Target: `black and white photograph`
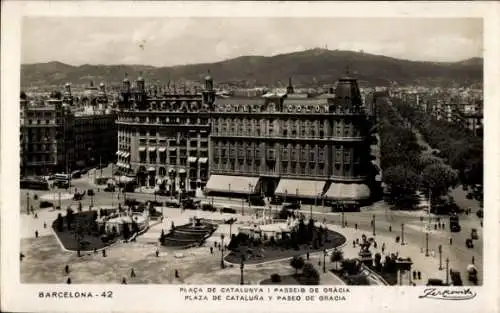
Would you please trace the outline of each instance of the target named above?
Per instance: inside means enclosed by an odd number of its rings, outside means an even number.
[[[19,247],[17,274],[20,284],[47,286],[37,289],[37,298],[59,298],[50,286],[82,292],[77,297],[87,297],[84,285],[107,286],[99,297],[111,297],[114,288],[176,285],[179,299],[201,305],[216,299],[206,286],[218,286],[219,300],[232,305],[270,301],[272,290],[275,304],[306,300],[305,291],[320,290],[313,300],[325,306],[360,301],[352,292],[361,286],[407,288],[424,301],[434,299],[459,309],[459,300],[472,300],[487,278],[485,267],[485,225],[484,170],[485,106],[485,25],[482,17],[247,16],[169,16],[167,10],[165,16],[20,16],[19,87],[14,105],[18,116],[1,114],[3,119],[17,120],[5,135],[14,139],[19,150],[10,150],[9,167],[16,167],[20,176],[8,178],[19,189],[9,209],[19,215],[19,237],[7,237]]]

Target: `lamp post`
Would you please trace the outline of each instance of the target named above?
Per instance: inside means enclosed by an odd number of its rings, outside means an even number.
[[[372,222],[373,236],[377,235],[376,234],[375,223],[375,213],[372,217]]]
[[[443,269],[442,264],[442,247],[441,243],[438,247],[439,255],[439,270],[442,270]]]
[[[445,263],[446,261],[446,285],[450,284],[449,283],[449,258],[446,258]]]
[[[224,255],[224,234],[221,234],[221,262],[221,269],[224,269],[225,265],[224,267],[223,253]]]
[[[229,200],[231,200],[231,185],[229,182],[228,186],[229,194]]]
[[[426,232],[425,237],[426,241],[426,245],[425,256],[428,257],[429,255],[429,234],[430,233]],[[441,247],[441,246],[442,245],[438,246]]]
[[[402,245],[406,244],[404,242],[404,223],[402,223],[401,226],[401,245]]]
[[[286,200],[288,192],[289,191],[285,190],[284,202],[286,203]]]
[[[326,249],[324,249],[323,254],[323,273],[326,273],[326,257],[328,253]]]
[[[30,212],[30,199],[29,192],[26,193],[27,201],[27,213],[29,216]]]
[[[341,216],[342,222],[342,228],[346,227],[345,226],[345,219],[344,210],[344,206],[342,205],[339,206],[342,208]],[[339,205],[338,201],[337,204],[338,205]]]
[[[245,258],[243,254],[241,254],[240,267],[240,285],[244,285],[244,279],[243,275],[244,271],[244,264]]]
[[[62,192],[58,191],[58,205],[60,209],[61,207],[61,193]]]

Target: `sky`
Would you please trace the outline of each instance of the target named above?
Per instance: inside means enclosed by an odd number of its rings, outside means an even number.
[[[24,17],[22,24],[22,63],[33,63],[57,61],[73,65],[92,64],[137,64],[159,66],[168,66],[199,63],[210,63],[245,55],[261,55],[268,56],[320,47],[332,50],[350,50],[418,61],[454,62],[474,57],[482,57],[483,41],[483,25],[481,19],[465,18],[251,18],[187,18],[175,17],[171,18],[69,17]]]

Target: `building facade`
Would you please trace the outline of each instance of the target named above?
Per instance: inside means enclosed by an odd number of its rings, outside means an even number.
[[[101,85],[98,100],[101,109],[90,107],[75,108],[73,104],[73,98],[70,85],[66,84],[64,93],[60,96],[54,96],[50,99],[38,103],[28,98],[21,99],[21,174],[25,176],[36,175],[42,175],[46,176],[57,173],[68,173],[75,170],[97,165],[100,159],[103,163],[113,161],[115,151],[116,133],[114,123],[114,114],[106,105],[107,101],[104,85]]]
[[[121,97],[117,109],[118,147],[117,151],[118,159],[117,165],[121,169],[122,173],[136,176],[139,186],[162,189],[169,193],[175,193],[181,191],[201,190],[208,180],[208,173],[209,123],[211,109],[208,97],[215,97],[215,91],[199,93],[195,91],[179,90],[174,87],[170,88],[155,86],[146,90],[144,78],[139,77],[133,87],[127,77],[122,84]],[[205,88],[214,90],[211,85]]]
[[[370,188],[375,176],[372,166],[370,153],[371,131],[372,124],[364,106],[356,79],[346,76],[339,79],[335,90],[330,89],[330,93],[311,98],[295,94],[291,82],[285,94],[268,94],[258,98],[217,98],[214,103],[207,103],[214,108],[211,117],[210,144],[210,178],[206,187],[207,192],[247,195],[256,194],[294,198],[305,200],[363,201],[370,199]]]

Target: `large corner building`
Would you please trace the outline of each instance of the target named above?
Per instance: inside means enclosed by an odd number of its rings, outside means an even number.
[[[181,191],[203,190],[207,193],[246,197],[254,194],[286,197],[312,201],[323,200],[353,202],[362,202],[370,199],[375,176],[370,155],[372,120],[364,105],[356,79],[346,76],[340,78],[335,89],[331,89],[329,93],[313,97],[295,93],[291,81],[285,94],[272,93],[259,97],[217,97],[212,77],[206,76],[203,92],[180,92],[176,89],[155,87],[147,89],[143,78],[139,76],[133,88],[127,77],[122,84],[121,99],[117,114],[118,138],[118,165],[123,171],[136,176],[139,186],[159,186],[173,193]]]

